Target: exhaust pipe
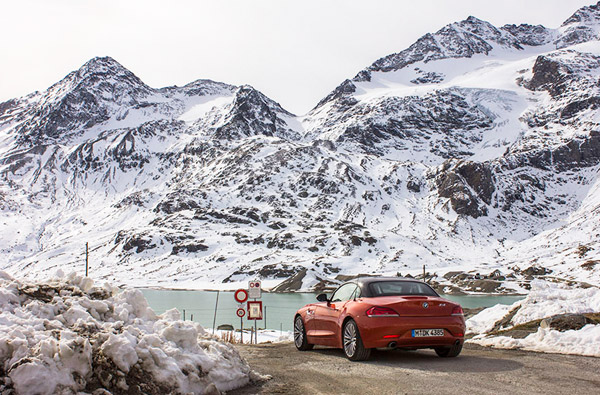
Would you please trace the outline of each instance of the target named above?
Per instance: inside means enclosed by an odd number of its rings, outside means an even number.
[[[396,348],[397,344],[397,342],[393,341],[388,344],[388,348]]]

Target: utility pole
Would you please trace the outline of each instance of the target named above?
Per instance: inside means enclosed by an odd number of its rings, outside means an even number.
[[[85,276],[88,277],[89,258],[89,246],[87,241],[86,243],[86,261],[85,272]]]
[[[217,313],[219,296],[220,291],[218,289],[217,292],[216,301],[215,305],[213,323],[213,334],[215,333],[215,329]]]

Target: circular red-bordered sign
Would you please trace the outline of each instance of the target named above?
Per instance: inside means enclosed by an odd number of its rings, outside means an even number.
[[[244,289],[239,289],[235,291],[234,296],[235,300],[239,303],[243,303],[247,301],[248,297],[248,292]]]
[[[238,308],[236,312],[237,316],[241,318],[245,316],[245,309],[241,308]]]

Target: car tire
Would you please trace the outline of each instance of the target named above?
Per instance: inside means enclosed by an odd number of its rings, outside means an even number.
[[[438,356],[443,358],[452,357],[457,357],[461,352],[463,346],[462,342],[457,343],[459,344],[455,344],[451,346],[441,347],[439,347],[435,348],[435,351]]]
[[[301,351],[305,351],[313,349],[313,344],[309,344],[307,340],[305,327],[303,322],[301,316],[297,315],[294,321],[294,343],[297,349]]]
[[[353,361],[363,361],[368,359],[371,353],[371,348],[365,348],[360,335],[357,324],[354,320],[350,319],[344,325],[342,329],[342,344],[344,352],[347,358]]]

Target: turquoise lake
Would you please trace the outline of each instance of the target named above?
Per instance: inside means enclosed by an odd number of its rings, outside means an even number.
[[[156,313],[160,314],[172,308],[177,308],[183,314],[185,309],[185,320],[192,319],[207,328],[212,328],[216,301],[218,296],[216,326],[223,324],[230,324],[238,329],[240,325],[240,319],[235,314],[239,304],[234,299],[232,291],[203,291],[140,289]],[[316,294],[308,293],[267,293],[263,292],[261,300],[263,303],[265,320],[258,321],[258,327],[288,331],[292,330],[292,323],[294,315],[297,309],[316,300]],[[525,297],[523,296],[473,295],[441,295],[448,299],[459,303],[465,308],[488,307],[498,304],[511,304]],[[244,327],[254,326],[254,322],[243,318]]]

